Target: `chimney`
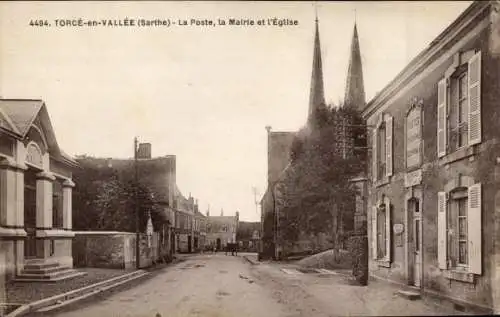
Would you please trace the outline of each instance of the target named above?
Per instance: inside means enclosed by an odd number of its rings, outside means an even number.
[[[140,143],[138,149],[137,158],[140,159],[151,159],[151,143]]]
[[[166,163],[168,170],[168,197],[169,201],[173,203],[175,199],[176,179],[176,156],[174,155],[170,155],[166,157]]]

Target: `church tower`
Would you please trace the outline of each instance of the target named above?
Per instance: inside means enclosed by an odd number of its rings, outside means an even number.
[[[358,35],[356,22],[355,21],[353,35],[351,43],[349,64],[347,74],[345,91],[344,104],[349,107],[352,107],[356,110],[361,111],[364,107],[366,102],[365,97],[361,56]]]
[[[308,123],[313,118],[318,108],[325,105],[324,88],[323,78],[322,63],[320,42],[319,33],[318,19],[316,16],[315,23],[315,32],[313,54],[312,73],[311,78],[310,95],[309,102],[308,119]]]

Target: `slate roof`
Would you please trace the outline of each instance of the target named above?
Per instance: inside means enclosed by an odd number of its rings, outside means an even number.
[[[38,114],[44,103],[42,100],[3,99],[0,99],[0,107],[3,111],[11,120],[17,129],[21,136],[25,136],[34,120]]]
[[[58,146],[46,107],[43,100],[27,99],[0,99],[0,128],[2,128],[22,139],[27,135],[31,126],[38,116],[44,126],[43,129],[50,147],[54,152],[55,158],[74,166],[78,166],[78,163],[69,155],[63,152]]]
[[[200,212],[199,211],[195,211],[195,215],[201,217],[206,218],[206,216]]]

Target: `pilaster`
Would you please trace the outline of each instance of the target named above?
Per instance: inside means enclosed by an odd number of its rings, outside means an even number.
[[[13,158],[5,157],[0,160],[0,236],[8,236],[12,237],[19,236],[25,236],[26,234],[23,228],[23,218],[19,218],[18,214],[24,212],[24,201],[23,197],[24,189],[24,171],[27,167],[23,164],[18,164]],[[21,192],[19,192],[19,187],[22,187]]]
[[[63,228],[66,230],[71,230],[72,228],[72,188],[76,185],[71,181],[73,180],[68,179],[62,184],[63,188]]]

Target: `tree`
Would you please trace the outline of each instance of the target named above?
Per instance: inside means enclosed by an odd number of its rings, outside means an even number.
[[[146,229],[148,217],[150,214],[157,231],[160,223],[166,221],[162,208],[154,198],[154,193],[148,184],[136,183],[131,176],[130,169],[132,165],[128,165],[120,169],[97,165],[97,159],[82,156],[78,160],[82,168],[73,175],[76,185],[73,204],[74,216],[74,228],[78,230],[113,230],[131,232],[136,231],[136,217],[135,204],[139,204],[139,230],[143,233]]]
[[[357,188],[349,181],[364,171],[367,151],[358,149],[366,146],[364,123],[359,114],[347,107],[338,108],[334,107],[321,107],[312,121],[298,133],[292,144],[291,155],[291,163],[273,189],[278,199],[276,208],[280,230],[279,241],[283,246],[291,246],[297,241],[301,232],[309,234],[330,233],[330,239],[336,248],[341,246],[344,237],[342,235],[347,220],[351,217],[353,221],[355,195]]]

